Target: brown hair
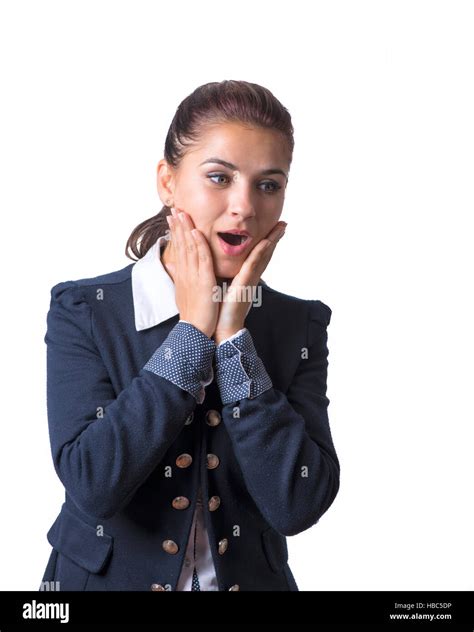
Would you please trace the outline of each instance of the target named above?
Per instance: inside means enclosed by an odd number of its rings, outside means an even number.
[[[180,103],[172,121],[165,140],[164,157],[168,164],[176,168],[184,156],[186,147],[197,140],[202,125],[223,122],[240,122],[280,131],[287,140],[290,165],[294,147],[293,128],[289,112],[269,90],[257,84],[239,80],[224,80],[220,82],[211,82],[198,87]],[[157,214],[143,221],[134,228],[127,241],[125,252],[126,256],[134,261],[143,257],[160,236],[165,235],[169,227],[165,217],[171,213],[171,206],[164,205]],[[128,253],[130,249],[135,258]]]

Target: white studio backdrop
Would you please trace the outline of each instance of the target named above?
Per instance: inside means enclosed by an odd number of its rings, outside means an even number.
[[[289,226],[264,276],[269,285],[295,296],[322,300],[334,310],[329,328],[329,419],[341,467],[341,487],[334,504],[315,527],[289,539],[289,562],[300,590],[473,590],[473,464],[472,361],[473,353],[472,236],[474,148],[473,33],[474,6],[471,2],[404,0],[283,2],[279,0],[212,5],[196,2],[75,0],[3,1],[0,6],[1,112],[1,213],[3,248],[1,331],[3,404],[0,447],[2,513],[0,547],[0,590],[37,590],[51,549],[45,534],[58,514],[65,492],[53,469],[47,430],[45,333],[50,287],[61,281],[99,275],[126,266],[125,242],[133,227],[162,208],[155,187],[155,172],[169,124],[180,101],[202,83],[241,78],[267,86],[290,111],[295,129],[295,149],[283,215]]]

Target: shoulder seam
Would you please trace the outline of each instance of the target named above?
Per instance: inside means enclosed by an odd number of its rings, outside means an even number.
[[[122,269],[94,277],[86,277],[78,279],[62,281],[56,284],[53,288],[63,285],[67,286],[86,287],[96,285],[114,285],[126,282],[131,279],[131,269],[134,264],[132,263]],[[115,275],[113,274],[119,275],[120,278],[107,280],[103,277]]]
[[[315,300],[310,300],[311,308],[311,319],[318,322],[322,325],[326,327],[330,324],[332,314],[332,310],[329,306],[318,299],[313,299]]]

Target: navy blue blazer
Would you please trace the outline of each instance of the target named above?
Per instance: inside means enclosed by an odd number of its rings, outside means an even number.
[[[47,321],[47,404],[51,451],[55,470],[65,489],[65,501],[46,536],[52,548],[39,590],[175,590],[185,555],[199,484],[203,491],[206,526],[220,590],[298,591],[297,585],[289,566],[286,538],[314,526],[331,505],[338,491],[340,469],[328,422],[327,372],[328,362],[327,332],[332,310],[320,300],[304,300],[276,291],[261,280],[262,305],[252,306],[244,322],[273,385],[256,397],[223,404],[215,380],[208,385],[202,405],[189,393],[163,377],[143,368],[179,320],[179,314],[141,332],[135,329],[131,279],[133,263],[117,271],[92,278],[63,282],[53,286]],[[218,497],[221,503],[209,510],[206,500]],[[190,464],[176,466],[184,454],[192,457]],[[217,455],[218,466],[209,467],[208,455]],[[187,507],[174,502],[182,497],[190,501]],[[107,301],[97,300],[100,292],[107,292]],[[224,553],[219,544],[224,538],[227,544]],[[205,423],[210,410],[213,424]],[[236,403],[241,413],[235,418]]]

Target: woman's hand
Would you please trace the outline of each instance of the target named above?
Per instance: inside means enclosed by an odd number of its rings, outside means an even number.
[[[172,213],[174,217],[166,216],[170,227],[175,259],[172,264],[167,264],[172,274],[175,287],[175,298],[181,319],[189,322],[210,338],[215,332],[219,308],[219,303],[213,300],[213,289],[216,285],[212,256],[209,245],[205,237],[200,232],[196,230],[190,216],[184,212],[177,213],[173,208]],[[195,229],[194,237],[190,232]]]
[[[239,272],[234,278],[220,306],[219,314],[214,339],[217,345],[223,340],[229,337],[244,327],[244,321],[253,300],[254,289],[258,283],[263,272],[269,263],[279,239],[283,236],[287,224],[283,222],[278,222],[265,239],[263,239],[250,251]]]

